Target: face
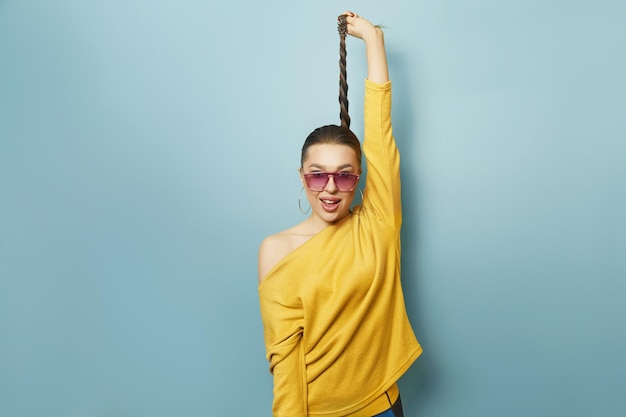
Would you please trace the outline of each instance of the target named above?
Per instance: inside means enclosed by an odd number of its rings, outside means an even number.
[[[307,197],[312,208],[312,216],[328,224],[338,221],[350,212],[350,206],[356,192],[356,185],[352,191],[342,191],[338,188],[334,177],[330,177],[324,188],[320,191],[313,191],[308,188],[303,175],[319,172],[355,174],[360,176],[360,161],[357,160],[355,152],[352,148],[346,145],[330,144],[317,144],[309,147],[306,153],[306,158],[300,171],[301,179],[305,189]]]

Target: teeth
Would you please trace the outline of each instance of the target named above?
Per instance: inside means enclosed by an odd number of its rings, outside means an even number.
[[[322,200],[324,203],[329,204],[334,204],[338,203],[338,201],[330,200]]]

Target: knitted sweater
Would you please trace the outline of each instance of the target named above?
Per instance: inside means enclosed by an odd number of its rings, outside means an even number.
[[[274,417],[313,416],[334,417],[356,415],[388,390],[421,353],[422,349],[415,337],[406,313],[400,278],[400,230],[402,219],[400,191],[399,155],[391,129],[391,82],[382,85],[366,80],[363,150],[367,161],[367,181],[362,204],[338,222],[327,227],[287,255],[271,269],[259,286],[260,304],[267,356],[274,379]]]

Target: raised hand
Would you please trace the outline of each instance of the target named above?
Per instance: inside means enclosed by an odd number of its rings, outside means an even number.
[[[374,26],[370,21],[362,17],[357,14],[347,10],[344,14],[346,16],[347,32],[350,35],[363,40],[366,41],[371,37],[375,37],[382,34],[382,30],[378,27]]]
[[[344,13],[346,24],[346,29],[348,34],[354,37],[361,39],[365,42],[368,67],[368,79],[376,83],[383,84],[389,81],[383,31],[368,20],[349,10]]]

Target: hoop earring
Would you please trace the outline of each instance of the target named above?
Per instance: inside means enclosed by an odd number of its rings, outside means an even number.
[[[359,188],[356,189],[359,191],[361,197],[360,206],[364,205],[363,204],[364,196],[363,191]],[[353,209],[353,207],[358,205],[353,202],[352,207]]]
[[[298,205],[299,209],[302,214],[308,214],[311,210],[311,205],[307,211],[304,211],[301,206],[301,199],[302,193],[304,189],[304,187],[302,187],[300,191],[300,193],[298,199]]]

